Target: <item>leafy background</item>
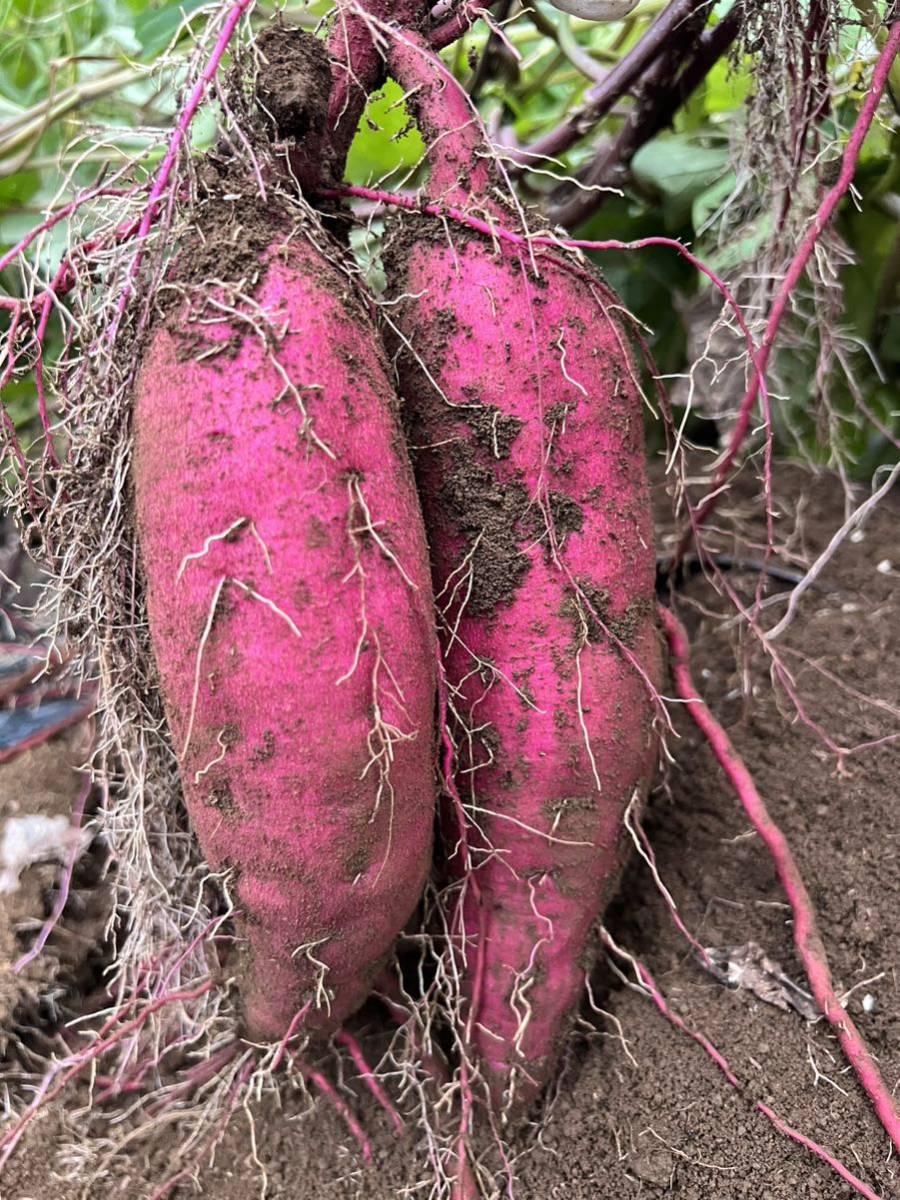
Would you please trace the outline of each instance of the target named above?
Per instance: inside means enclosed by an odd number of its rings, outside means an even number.
[[[139,172],[151,170],[159,154],[159,132],[172,122],[180,63],[206,13],[200,0],[153,3],[135,0],[0,0],[0,250],[12,245],[55,205],[129,159]],[[728,279],[739,278],[767,233],[766,216],[729,237],[722,212],[734,188],[747,100],[755,86],[752,58],[734,56],[718,63],[666,130],[641,147],[618,194],[611,194],[578,233],[585,237],[630,239],[661,233],[684,240]],[[599,67],[611,67],[633,46],[663,6],[660,0],[645,0],[623,21],[599,25],[562,17],[541,0],[534,0],[534,14],[515,8],[504,29],[510,48],[495,49],[479,69],[488,34],[482,23],[444,55],[471,91],[495,135],[509,132],[526,145],[556,124],[590,85],[577,60],[587,54]],[[840,272],[842,334],[855,345],[854,380],[866,402],[889,428],[900,430],[900,122],[888,102],[865,145],[853,197],[841,209],[838,226],[853,261]],[[708,286],[682,259],[663,248],[636,254],[603,254],[601,265],[629,308],[646,326],[661,374],[683,378],[696,353],[690,325]],[[390,82],[371,102],[347,162],[350,182],[401,185],[412,177],[423,153],[421,139],[409,126],[398,87]],[[815,461],[825,461],[833,451],[810,416],[816,344],[815,313],[807,313],[777,364],[780,389],[780,428],[799,431],[802,452]],[[860,26],[876,10],[847,8],[847,24],[830,68],[838,102],[830,116],[836,154],[859,107],[877,50],[875,39]],[[888,455],[889,441],[858,416],[845,380],[834,381],[834,400],[843,415],[841,441],[850,472],[862,480]],[[315,30],[331,5],[325,0],[309,5],[258,3],[254,20],[265,22],[278,7],[289,20]],[[3,398],[19,429],[27,430],[34,418],[34,389],[27,379],[11,384]],[[212,142],[217,116],[210,106],[196,120],[192,137],[198,151]],[[531,174],[524,192],[538,203],[557,181]],[[620,104],[599,125],[598,136],[617,130],[628,110]],[[45,268],[62,249],[63,225],[44,245]],[[566,168],[576,169],[591,149],[588,141],[566,155]],[[10,268],[0,283],[11,294],[22,285],[16,269]],[[691,417],[689,432],[703,441],[703,417]],[[709,11],[714,24],[727,10],[727,2]],[[784,438],[783,448],[797,452],[797,440]]]

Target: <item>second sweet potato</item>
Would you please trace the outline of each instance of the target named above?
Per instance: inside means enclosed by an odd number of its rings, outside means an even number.
[[[591,959],[592,931],[619,880],[626,853],[623,814],[634,796],[641,800],[655,761],[654,692],[661,671],[654,615],[654,556],[640,394],[615,298],[593,271],[561,249],[513,245],[431,217],[402,217],[387,259],[398,304],[392,312],[403,338],[403,384],[432,560],[456,761],[455,780],[466,818],[451,808],[447,821],[450,873],[463,874],[463,838],[471,860],[462,891],[463,999],[469,1049],[498,1109],[533,1099],[551,1076]],[[477,118],[449,73],[406,38],[393,49],[392,70],[413,100],[430,152],[429,198],[509,226],[519,220],[494,199],[490,150]]]

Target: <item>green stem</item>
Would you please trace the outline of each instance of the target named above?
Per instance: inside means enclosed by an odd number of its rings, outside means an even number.
[[[147,71],[130,68],[119,68],[113,71],[93,79],[71,86],[24,111],[0,126],[0,157],[4,157],[19,147],[40,136],[50,124],[76,107],[117,90],[144,77]]]
[[[880,53],[883,48],[888,36],[888,29],[885,23],[884,15],[875,4],[875,0],[853,0],[853,4],[873,38]],[[895,107],[900,107],[900,58],[893,63],[889,76],[888,85]]]

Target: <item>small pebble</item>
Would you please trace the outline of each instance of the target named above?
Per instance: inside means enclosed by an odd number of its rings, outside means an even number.
[[[874,996],[868,993],[863,996],[862,1003],[862,1009],[868,1014],[872,1013],[875,1009],[876,1005],[876,1001]]]
[[[668,1185],[672,1177],[673,1161],[672,1156],[663,1148],[648,1151],[630,1158],[629,1164],[634,1174],[644,1182],[662,1187]]]
[[[888,574],[892,571],[893,567],[892,561],[889,559],[883,559],[877,564],[876,569],[879,573]]]

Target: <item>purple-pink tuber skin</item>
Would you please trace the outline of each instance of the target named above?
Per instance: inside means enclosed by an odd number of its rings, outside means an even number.
[[[534,265],[527,250],[464,231],[452,235],[431,218],[403,218],[393,251],[395,292],[407,295],[393,315],[408,343],[404,383],[433,568],[457,752],[456,785],[468,815],[466,838],[473,868],[462,902],[467,961],[463,972],[469,1046],[497,1109],[533,1100],[553,1073],[570,1016],[582,993],[595,925],[618,882],[626,856],[622,816],[635,793],[643,794],[655,763],[654,690],[660,678],[660,649],[654,617],[654,553],[640,396],[625,336],[608,310],[618,302],[595,273],[561,251],[536,249]],[[483,134],[451,78],[432,69],[421,51],[402,40],[391,55],[392,69],[418,106],[419,124],[432,148],[429,194],[509,224],[518,219],[455,180],[485,176]],[[450,870],[463,874],[458,825],[449,817]]]
[[[230,320],[204,306],[210,286],[187,287],[188,301],[154,331],[144,358],[136,394],[134,476],[139,543],[146,580],[150,630],[190,820],[211,869],[232,869],[239,944],[237,971],[248,1038],[280,1039],[306,1006],[300,1030],[331,1033],[363,1002],[421,894],[430,861],[435,798],[433,719],[436,649],[428,562],[418,502],[398,423],[397,402],[368,316],[345,275],[301,234],[289,238],[276,237],[263,258],[253,300],[266,315],[238,301],[249,320]]]

